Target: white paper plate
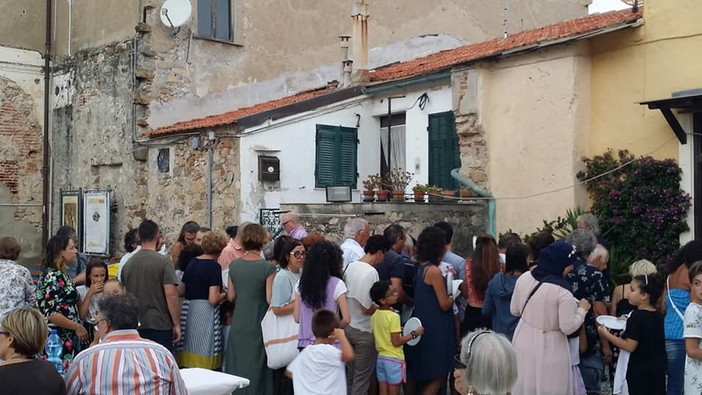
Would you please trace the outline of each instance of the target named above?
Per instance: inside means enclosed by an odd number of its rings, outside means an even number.
[[[626,321],[618,319],[617,317],[607,315],[603,315],[596,318],[596,321],[600,324],[610,329],[617,330],[621,330],[625,329],[626,325]]]
[[[416,317],[411,317],[405,324],[403,331],[403,335],[407,335],[418,328],[422,326],[421,321]],[[416,345],[421,339],[421,335],[418,335],[416,338],[411,340],[406,343],[407,345],[412,346]]]

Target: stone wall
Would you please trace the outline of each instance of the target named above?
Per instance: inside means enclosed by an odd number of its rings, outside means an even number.
[[[111,233],[111,251],[118,256],[123,250],[123,236],[129,229],[138,227],[141,220],[147,218],[158,222],[169,244],[174,241],[183,223],[188,220],[195,220],[202,225],[207,225],[206,173],[207,165],[207,149],[191,149],[191,135],[171,137],[158,140],[145,140],[133,124],[135,103],[138,118],[139,107],[137,91],[149,81],[133,85],[132,40],[82,52],[62,61],[57,68],[67,83],[57,85],[56,96],[66,98],[55,108],[53,116],[54,200],[59,203],[61,189],[109,189],[113,191],[114,206]],[[238,195],[238,140],[233,137],[219,137],[213,147],[213,227],[218,229],[236,223]],[[170,167],[166,173],[159,172],[157,165],[159,149],[170,149]],[[54,230],[59,226],[58,219],[60,208],[57,203],[54,212]],[[201,141],[207,141],[203,134]]]
[[[156,168],[155,159],[159,148],[150,148],[148,171],[143,172],[138,181],[143,194],[142,200],[130,200],[127,206],[129,226],[136,227],[144,216],[157,222],[169,245],[176,240],[181,227],[186,221],[193,220],[204,226],[208,226],[207,197],[207,162],[208,154],[206,149],[193,150],[189,137],[178,143],[169,145],[172,165],[170,173],[159,173]],[[212,181],[212,228],[223,231],[226,227],[237,223],[239,195],[239,140],[233,137],[219,137],[213,148]],[[201,141],[205,141],[204,136],[200,136]]]
[[[483,201],[474,200],[466,203],[368,203],[328,204],[281,204],[281,211],[295,211],[299,214],[302,225],[310,232],[318,232],[324,235],[327,240],[338,242],[343,241],[343,228],[348,218],[355,217],[362,217],[370,223],[376,234],[381,234],[386,227],[391,224],[398,224],[402,226],[412,235],[416,238],[423,228],[440,221],[446,221],[453,225],[455,231],[453,250],[461,256],[466,256],[472,252],[472,237],[487,232],[487,206]]]

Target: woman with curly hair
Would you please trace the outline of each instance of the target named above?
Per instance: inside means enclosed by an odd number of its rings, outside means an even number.
[[[171,259],[174,264],[179,261],[179,257],[182,251],[185,246],[195,244],[195,240],[197,236],[197,232],[201,229],[198,223],[194,221],[187,221],[182,227],[180,231],[179,235],[176,241],[173,245],[171,252]]]
[[[315,311],[322,309],[341,312],[340,327],[344,327],[350,322],[350,315],[346,298],[347,288],[342,279],[343,275],[341,271],[343,259],[341,249],[334,244],[324,241],[314,245],[308,254],[296,292],[294,306],[294,319],[301,325],[298,337],[298,348],[301,350],[316,341],[311,327],[312,317]]]
[[[69,364],[81,349],[81,342],[88,341],[88,332],[81,323],[79,312],[80,296],[70,276],[65,272],[67,264],[75,260],[77,252],[73,239],[66,235],[58,235],[50,238],[46,247],[46,254],[42,263],[44,268],[37,285],[37,301],[40,312],[48,319],[51,328],[56,328],[63,344],[61,358],[64,362],[64,370],[67,370]]]
[[[181,318],[183,342],[182,349],[178,350],[177,355],[179,366],[192,368],[219,369],[222,364],[222,330],[220,322],[219,306],[226,297],[226,293],[222,292],[221,268],[217,262],[217,258],[227,243],[227,237],[221,232],[207,232],[203,238],[201,246],[203,253],[193,258],[187,266],[178,289],[179,296],[184,297]]]
[[[482,235],[477,238],[475,248],[471,258],[467,259],[465,265],[465,280],[461,285],[461,293],[468,301],[462,326],[462,334],[480,328],[491,328],[491,320],[482,315],[482,309],[488,284],[494,275],[502,271],[502,266],[499,259],[499,252],[495,239],[489,235]]]

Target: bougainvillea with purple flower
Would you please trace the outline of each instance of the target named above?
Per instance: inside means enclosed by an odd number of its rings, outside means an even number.
[[[680,185],[682,170],[673,159],[658,160],[647,156],[637,158],[626,150],[619,150],[616,155],[609,149],[605,154],[583,159],[587,170],[577,174],[578,180],[591,180],[585,184],[588,192],[593,201],[592,210],[599,218],[603,234],[620,256],[629,259],[645,258],[657,263],[667,259],[679,248],[679,234],[689,230],[686,220],[687,211],[690,207],[690,196],[680,189]]]

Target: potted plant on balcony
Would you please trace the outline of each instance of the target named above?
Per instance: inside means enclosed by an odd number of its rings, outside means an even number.
[[[463,199],[470,198],[475,196],[475,192],[471,189],[466,187],[464,187],[460,189],[460,197]]]
[[[362,182],[364,189],[362,193],[364,202],[374,202],[375,189],[381,187],[381,180],[378,174],[369,175],[367,179],[363,180]]]
[[[392,170],[387,176],[389,186],[392,190],[393,200],[396,201],[404,201],[405,197],[405,190],[411,181],[414,176],[414,174],[408,171],[396,170]]]
[[[414,201],[418,203],[424,203],[425,201],[425,195],[428,190],[429,186],[426,184],[417,184],[412,188],[414,196]]]
[[[429,200],[429,202],[436,202],[441,201],[441,198],[442,188],[435,186],[428,186],[427,188],[427,192]]]
[[[378,188],[379,188],[376,194],[377,198],[377,201],[388,201],[391,193],[390,188],[390,181],[387,174],[384,176],[378,176],[379,181]]]
[[[456,190],[447,189],[443,189],[441,193],[444,201],[451,203],[456,202],[455,198],[456,196]]]

